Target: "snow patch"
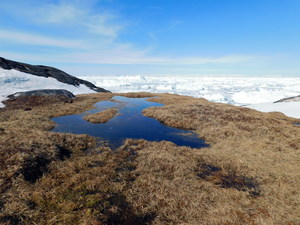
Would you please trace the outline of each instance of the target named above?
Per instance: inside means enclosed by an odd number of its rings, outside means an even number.
[[[285,102],[281,103],[271,103],[255,104],[247,106],[249,108],[255,109],[259,111],[266,112],[281,112],[285,114],[287,116],[296,118],[300,118],[300,102]]]
[[[8,95],[18,92],[30,91],[38,89],[64,89],[69,91],[76,95],[76,94],[91,93],[95,92],[86,86],[82,85],[76,87],[72,85],[66,84],[58,81],[54,78],[48,77],[50,78],[40,77],[28,74],[15,70],[5,70],[0,67],[0,107],[4,107],[2,101],[6,100]]]

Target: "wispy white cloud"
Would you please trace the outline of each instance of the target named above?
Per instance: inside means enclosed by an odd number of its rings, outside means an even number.
[[[219,57],[188,57],[176,59],[175,62],[186,65],[209,64],[207,63],[224,63],[222,64],[231,63],[236,63],[249,62],[261,58],[261,56],[255,55],[239,55],[235,54],[237,55],[227,55]],[[170,59],[171,61],[173,60],[171,59]]]
[[[71,22],[80,18],[86,14],[84,10],[76,8],[74,5],[68,4],[63,4],[61,3],[57,5],[53,4],[48,4],[43,6],[36,12],[39,16],[39,22],[56,23],[62,23]]]
[[[105,50],[85,51],[77,51],[71,53],[65,52],[59,53],[46,53],[37,55],[32,53],[11,53],[2,51],[0,54],[7,57],[11,57],[16,59],[30,61],[39,61],[51,63],[71,63],[94,64],[101,64],[124,65],[149,65],[186,66],[203,65],[210,64],[214,65],[229,64],[235,64],[246,63],[260,61],[264,58],[262,56],[246,55],[232,55],[217,57],[206,58],[196,57],[186,57],[174,58],[154,56],[153,57],[148,55],[146,50],[144,51],[140,51],[136,50],[129,46],[124,45],[110,49]]]
[[[143,52],[127,51],[129,52],[114,52],[117,54],[111,54],[110,55],[111,51],[104,55],[100,55],[91,53],[81,55],[82,59],[87,62],[99,64],[139,64],[162,65],[193,65],[216,64],[232,64],[236,63],[249,62],[257,60],[258,56],[250,55],[232,55],[217,57],[206,58],[198,57],[178,57],[180,58],[172,57],[173,58],[165,57],[158,57],[160,56],[153,57],[149,56]]]
[[[36,34],[31,33],[27,33],[16,31],[12,31],[8,30],[0,29],[0,40],[8,42],[12,42],[16,44],[33,45],[38,46],[42,46],[55,47],[79,49],[86,48],[86,45],[83,44],[82,41],[72,40],[68,39],[64,39],[52,38]]]
[[[104,36],[106,37],[115,38],[123,27],[120,23],[120,21],[116,22],[118,15],[113,13],[102,10],[95,12],[93,11],[92,7],[85,7],[81,4],[77,4],[72,1],[61,1],[55,4],[49,4],[43,5],[36,10],[31,18],[38,23],[44,23],[51,24],[60,25],[68,27],[76,27],[76,29],[80,29],[86,32]]]
[[[52,47],[53,51],[41,53],[18,51],[15,47],[13,52],[0,52],[2,56],[27,62],[35,61],[47,63],[75,63],[98,64],[116,64],[131,65],[135,64],[144,65],[169,65],[173,66],[182,65],[226,64],[250,62],[257,60],[258,56],[252,55],[227,55],[215,57],[174,57],[155,55],[153,53],[153,46],[147,46],[144,48],[136,48],[134,45],[117,41],[120,31],[124,27],[118,18],[117,13],[108,12],[104,10],[94,11],[92,1],[87,0],[91,5],[79,4],[86,1],[66,1],[60,0],[56,4],[52,3],[46,5],[41,3],[36,5],[32,4],[26,8],[26,6],[22,5],[24,13],[29,21],[35,25],[40,25],[43,29],[34,29],[34,33],[29,31],[0,29],[0,40],[2,44],[9,43],[13,46],[35,46]],[[61,29],[66,28],[66,32],[76,30],[78,35],[70,37],[71,35],[55,32],[57,27]],[[175,20],[171,22],[169,30],[181,24],[183,21]],[[156,38],[155,33],[148,33],[154,43]],[[48,25],[51,25],[51,32],[47,32],[48,36],[44,32]],[[22,13],[19,8],[19,13]]]

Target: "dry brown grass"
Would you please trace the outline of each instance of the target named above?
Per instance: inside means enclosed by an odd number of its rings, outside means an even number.
[[[105,123],[107,122],[115,116],[118,112],[119,111],[115,108],[112,108],[99,112],[93,114],[89,114],[83,117],[86,121],[93,123]]]
[[[122,95],[129,97],[161,97],[150,100],[165,104],[165,106],[146,109],[143,114],[153,117],[170,126],[194,130],[210,144],[210,148],[194,149],[186,147],[179,147],[169,142],[149,142],[142,140],[129,140],[115,152],[103,147],[85,151],[95,145],[95,139],[86,135],[60,134],[48,132],[55,125],[48,119],[57,116],[79,113],[91,108],[95,102],[110,99],[115,94],[105,93],[79,96],[72,103],[56,103],[33,106],[28,112],[24,108],[0,110],[0,224],[160,224],[300,224],[300,127],[292,124],[300,121],[277,113],[261,113],[254,110],[222,104],[211,103],[205,100],[183,96],[166,94],[132,93]]]
[[[73,156],[70,160],[62,162],[54,162],[49,168],[50,173],[46,176],[42,177],[39,182],[31,185],[22,185],[22,196],[11,196],[10,201],[18,202],[18,205],[9,204],[10,208],[6,208],[6,217],[9,216],[26,223],[47,224],[139,224],[143,219],[143,215],[135,214],[123,191],[127,189],[136,177],[128,172],[135,167],[130,153],[124,151],[115,153],[109,150],[101,148],[91,154],[81,154]]]
[[[53,162],[64,160],[70,157],[74,153],[79,152],[95,145],[96,139],[85,135],[61,134],[56,134],[48,131],[56,125],[48,119],[52,117],[83,112],[86,108],[91,108],[94,103],[98,101],[110,99],[112,95],[106,94],[86,97],[85,95],[78,96],[72,103],[53,98],[22,98],[22,101],[15,101],[8,103],[9,108],[0,109],[0,168],[0,223],[13,224],[15,220],[20,222],[22,217],[17,216],[27,209],[26,207],[19,212],[13,209],[24,206],[21,201],[13,200],[15,195],[29,194],[27,192],[31,188],[30,184],[35,182],[46,173],[51,173],[49,167]],[[28,186],[29,189],[23,189]]]
[[[245,108],[213,103],[200,99],[182,97],[173,95],[151,100],[166,104],[166,106],[157,108],[149,108],[144,111],[144,115],[153,117],[170,126],[187,129],[192,129],[211,144],[210,148],[195,152],[184,160],[190,165],[194,164],[190,170],[196,171],[199,180],[204,184],[210,185],[214,188],[210,192],[211,197],[215,195],[219,196],[213,201],[222,204],[222,209],[214,205],[213,210],[218,216],[208,212],[205,216],[210,216],[211,221],[206,218],[207,224],[227,223],[232,224],[300,224],[300,218],[300,128],[292,124],[300,120],[287,117],[279,113],[263,113]],[[235,188],[225,188],[229,177],[232,183],[249,183],[250,191],[245,187]],[[209,167],[213,170],[210,175],[203,175]],[[259,192],[259,196],[253,198],[252,191]],[[230,198],[236,198],[239,193],[238,201]],[[194,202],[191,198],[190,205]]]

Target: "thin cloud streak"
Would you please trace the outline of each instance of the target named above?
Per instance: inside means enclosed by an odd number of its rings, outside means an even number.
[[[18,45],[19,44],[31,45],[40,46],[55,47],[68,48],[85,49],[84,44],[80,41],[64,39],[60,39],[52,38],[47,37],[29,33],[26,33],[14,31],[5,30],[1,29],[0,32],[0,39],[8,42],[12,42]]]
[[[56,4],[48,4],[41,7],[36,10],[34,14],[40,19],[37,22],[35,17],[31,17],[33,21],[39,23],[52,24],[70,27],[79,27],[89,33],[111,38],[117,38],[119,31],[124,28],[120,24],[116,24],[114,20],[118,17],[115,15],[104,11],[95,13],[91,8],[84,8],[82,9],[80,5],[76,5],[73,3],[60,2]]]
[[[15,58],[20,60],[33,61],[42,61],[50,63],[76,63],[89,64],[93,64],[130,65],[159,65],[163,66],[165,65],[169,66],[188,65],[222,64],[227,64],[244,63],[251,62],[255,60],[261,59],[263,57],[257,56],[241,55],[227,56],[212,58],[175,58],[153,57],[148,56],[143,54],[143,52],[137,52],[128,50],[128,52],[119,49],[115,49],[111,52],[102,52],[102,54],[98,53],[74,53],[70,54],[66,53],[56,54],[40,54],[38,55],[34,54],[20,53],[0,52],[1,55],[8,57]]]

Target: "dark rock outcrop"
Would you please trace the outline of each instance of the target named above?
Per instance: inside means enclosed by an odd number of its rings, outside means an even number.
[[[300,100],[300,95],[297,96],[285,98],[279,100],[274,102],[274,103],[287,102],[299,102]]]
[[[18,92],[14,94],[7,96],[9,99],[13,99],[25,96],[55,96],[59,95],[71,99],[76,97],[70,92],[66,90],[60,89],[39,89],[41,90],[37,90],[22,92]]]
[[[65,103],[72,103],[75,96],[70,92],[66,90],[60,89],[40,89],[42,90],[38,90],[23,92],[18,92],[14,94],[8,96],[8,100],[3,101],[7,109],[8,108],[30,110],[34,107],[38,106],[64,102]]]
[[[78,86],[82,84],[97,92],[109,92],[109,91],[102,88],[96,86],[90,82],[77,78],[66,73],[65,72],[55,68],[46,66],[38,65],[32,65],[14,61],[10,60],[0,57],[0,67],[4,69],[9,70],[14,69],[19,71],[37,76],[49,78],[48,77],[56,78],[55,79],[63,83],[69,84],[71,85]]]

